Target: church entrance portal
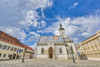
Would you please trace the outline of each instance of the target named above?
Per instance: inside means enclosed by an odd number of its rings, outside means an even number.
[[[49,49],[49,58],[52,59],[53,57],[53,48],[51,46]]]

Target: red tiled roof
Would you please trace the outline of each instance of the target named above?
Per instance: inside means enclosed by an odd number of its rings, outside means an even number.
[[[7,34],[8,33],[4,33],[3,31],[0,31],[0,40],[14,45],[19,46],[24,48],[22,43],[17,39],[13,37],[12,36]]]
[[[30,47],[28,46],[23,44],[23,46],[30,50],[35,51]]]
[[[3,32],[4,31],[0,31],[0,40],[14,45],[24,48],[25,47],[28,49],[33,51],[34,50],[30,47],[23,44],[17,39],[8,34]]]

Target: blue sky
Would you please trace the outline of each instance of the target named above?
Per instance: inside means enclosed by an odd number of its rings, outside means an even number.
[[[13,36],[18,38],[21,42],[27,45],[32,47],[32,48],[37,45],[36,44],[39,38],[39,36],[44,35],[58,35],[59,24],[62,23],[63,26],[66,30],[67,36],[69,36],[76,44],[81,41],[82,41],[87,38],[96,33],[96,31],[100,30],[100,0],[3,0],[1,1],[0,2],[0,30],[5,31],[3,32],[9,33]]]

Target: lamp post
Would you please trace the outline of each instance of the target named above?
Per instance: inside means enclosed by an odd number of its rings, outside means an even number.
[[[22,58],[22,63],[24,63],[25,52],[26,53],[27,52],[27,48],[24,48],[23,59]]]
[[[75,60],[73,55],[74,53],[72,46],[71,47],[70,49],[71,51],[73,62],[74,64],[75,62]]]

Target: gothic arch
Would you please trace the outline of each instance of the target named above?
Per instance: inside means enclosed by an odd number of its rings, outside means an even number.
[[[53,48],[51,46],[48,50],[49,58],[53,58]]]

